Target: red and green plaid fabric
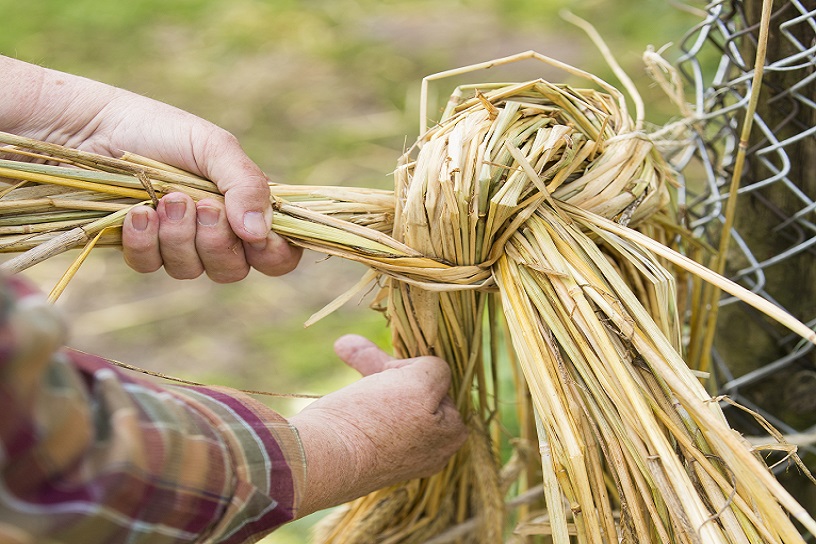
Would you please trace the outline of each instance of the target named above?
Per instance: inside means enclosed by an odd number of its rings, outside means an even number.
[[[224,387],[160,387],[129,375],[95,357],[62,348],[65,337],[64,322],[41,294],[17,277],[3,279],[0,288],[0,543],[145,543],[214,542],[235,544],[253,542],[294,517],[305,475],[305,459],[296,431],[284,418],[250,397]]]

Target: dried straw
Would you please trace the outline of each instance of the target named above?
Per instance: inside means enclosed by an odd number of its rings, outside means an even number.
[[[756,306],[814,343],[813,331],[749,293],[658,242],[678,230],[664,210],[669,202],[669,171],[653,142],[628,115],[623,94],[594,76],[532,52],[491,63],[533,58],[563,68],[597,88],[583,89],[544,81],[459,87],[441,119],[399,160],[393,192],[349,188],[273,185],[273,229],[298,245],[367,264],[373,270],[336,302],[340,304],[375,281],[384,287],[376,300],[388,317],[397,356],[435,354],[450,362],[453,376],[451,395],[470,427],[470,440],[441,473],[382,490],[345,506],[319,528],[319,542],[497,542],[504,539],[511,519],[518,534],[548,534],[557,543],[665,542],[694,543],[804,542],[789,516],[816,533],[816,523],[776,480],[752,447],[730,429],[716,401],[711,399],[683,359],[675,281],[668,261]],[[218,194],[211,182],[133,155],[111,159],[0,133],[8,157],[23,152],[59,165],[2,160],[0,174],[10,181],[0,197],[0,225],[17,226],[18,231],[0,231],[0,251],[25,251],[2,266],[15,273],[69,248],[82,246],[101,233],[98,245],[120,244],[118,230],[127,209],[178,189],[197,199]],[[525,453],[537,447],[541,457],[515,461],[502,472],[501,460],[509,447]],[[505,505],[507,491],[524,498],[511,509]]]

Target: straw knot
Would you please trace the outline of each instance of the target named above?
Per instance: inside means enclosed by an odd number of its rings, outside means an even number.
[[[569,224],[569,214],[561,208],[564,202],[610,219],[636,224],[668,203],[665,179],[667,170],[649,135],[637,129],[620,100],[602,92],[552,84],[540,79],[529,82],[496,87],[488,92],[475,92],[471,98],[450,102],[440,122],[422,136],[402,158],[395,174],[397,199],[394,238],[425,255],[458,266],[488,268],[503,254],[505,242],[525,228],[526,219],[547,208]]]

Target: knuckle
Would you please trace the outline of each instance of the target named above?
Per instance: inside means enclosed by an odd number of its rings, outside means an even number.
[[[434,372],[439,374],[438,379],[449,381],[451,376],[450,366],[444,360],[438,357],[432,356],[423,356],[417,359],[431,368]]]
[[[196,131],[195,135],[200,137],[199,143],[205,155],[220,152],[232,147],[240,146],[238,138],[228,130],[207,121],[205,121],[197,127],[202,130]]]
[[[274,277],[284,275],[296,268],[299,261],[299,256],[295,259],[284,256],[278,255],[267,256],[266,258],[260,258],[252,256],[252,254],[248,254],[249,259],[249,264],[254,268],[265,275]]]
[[[145,236],[127,236],[123,238],[123,247],[126,260],[136,262],[140,260],[138,255],[151,254],[157,250],[157,244],[155,240]]]
[[[209,278],[216,283],[223,284],[234,283],[243,280],[248,274],[248,267],[245,269],[238,269],[224,270],[220,269],[216,270],[206,270],[206,273]]]
[[[216,255],[226,259],[230,256],[236,257],[242,254],[236,240],[238,239],[228,229],[199,229],[195,235],[195,245],[199,254]]]
[[[159,240],[161,251],[177,252],[180,247],[184,247],[192,245],[195,239],[195,229],[193,225],[166,226],[162,225],[159,232]]]
[[[202,275],[203,271],[199,270],[186,269],[180,270],[165,266],[165,269],[168,275],[174,279],[181,280],[186,280],[195,279]]]
[[[214,144],[227,147],[240,147],[239,139],[231,132],[219,126],[213,125],[213,132],[211,140]]]
[[[131,258],[129,258],[126,253],[124,260],[126,264],[132,269],[137,272],[142,273],[151,273],[156,271],[161,268],[162,264],[160,260],[156,262],[147,261]]]
[[[201,263],[194,254],[184,253],[173,253],[166,255],[162,252],[165,271],[172,278],[181,280],[194,279],[199,277],[205,271]]]

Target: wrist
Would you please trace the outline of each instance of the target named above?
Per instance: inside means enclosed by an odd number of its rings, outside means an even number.
[[[356,499],[376,489],[372,472],[376,472],[374,463],[368,462],[377,453],[371,451],[371,442],[354,429],[349,429],[344,419],[323,409],[307,409],[288,420],[297,431],[306,456],[306,482],[298,517]]]
[[[318,410],[307,410],[288,419],[298,432],[306,458],[306,481],[302,498],[298,513],[299,517],[352,500],[371,490],[361,488],[359,452],[352,444],[356,441],[344,433],[342,428],[325,416]]]

